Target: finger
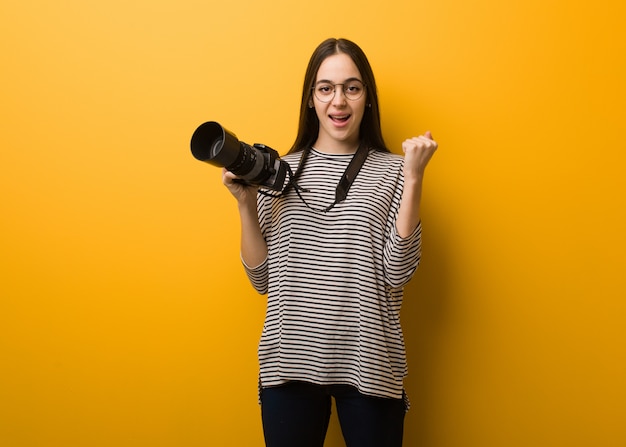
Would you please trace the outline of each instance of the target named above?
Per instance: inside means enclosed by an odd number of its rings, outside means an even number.
[[[427,132],[423,135],[419,137],[418,138],[419,141],[427,147],[434,147],[435,149],[438,147],[438,143],[433,139],[432,140],[432,135],[429,130],[428,132]]]
[[[435,144],[434,140],[430,139],[425,135],[421,135],[421,136],[413,138],[412,140],[414,144],[415,147],[418,147],[423,148],[432,146]]]
[[[404,153],[414,150],[430,148],[438,148],[438,143],[432,139],[432,133],[429,131],[422,135],[417,137],[413,137],[406,140],[402,143],[402,148]]]
[[[233,173],[229,171],[224,168],[223,171],[223,176],[230,179],[235,179],[239,177]]]
[[[402,149],[405,154],[410,148],[415,146],[416,142],[415,143],[415,139],[411,138],[406,140],[402,143]]]
[[[222,174],[222,180],[224,184],[229,185],[233,184],[235,179],[238,178],[232,172],[228,171],[225,169],[223,169]]]

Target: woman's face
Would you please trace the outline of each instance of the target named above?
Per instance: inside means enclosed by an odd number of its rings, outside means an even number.
[[[323,61],[317,73],[312,102],[320,123],[318,136],[315,146],[318,150],[337,152],[353,152],[357,148],[359,140],[359,130],[367,99],[367,94],[364,90],[358,99],[352,100],[346,97],[346,88],[349,97],[356,97],[358,88],[362,86],[362,79],[359,71],[352,59],[347,54],[341,53],[330,56]],[[319,99],[325,93],[329,95],[326,102]],[[334,95],[331,95],[334,85]]]

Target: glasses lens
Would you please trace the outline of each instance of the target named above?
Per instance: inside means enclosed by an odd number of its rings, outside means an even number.
[[[362,95],[364,91],[364,85],[360,81],[356,80],[352,80],[344,85],[344,93],[347,99],[352,100],[358,100]]]
[[[334,96],[335,92],[335,88],[333,84],[329,83],[318,83],[314,88],[314,92],[317,99],[323,102],[327,102],[331,101]]]

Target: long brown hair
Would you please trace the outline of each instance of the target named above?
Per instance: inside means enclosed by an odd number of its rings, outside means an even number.
[[[389,152],[382,135],[376,85],[374,75],[370,64],[365,54],[359,46],[350,40],[330,38],[320,44],[313,53],[310,59],[305,75],[302,94],[298,132],[294,143],[288,153],[292,153],[300,151],[311,146],[318,137],[319,129],[319,121],[314,108],[309,107],[312,91],[319,68],[326,58],[333,55],[343,53],[351,57],[358,69],[366,86],[367,104],[360,126],[359,134],[360,144],[368,148]]]

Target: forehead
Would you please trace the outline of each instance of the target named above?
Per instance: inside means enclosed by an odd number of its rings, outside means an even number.
[[[318,70],[316,81],[323,80],[328,80],[336,82],[341,82],[347,79],[354,78],[361,79],[360,72],[351,57],[344,53],[330,55],[323,61]]]

